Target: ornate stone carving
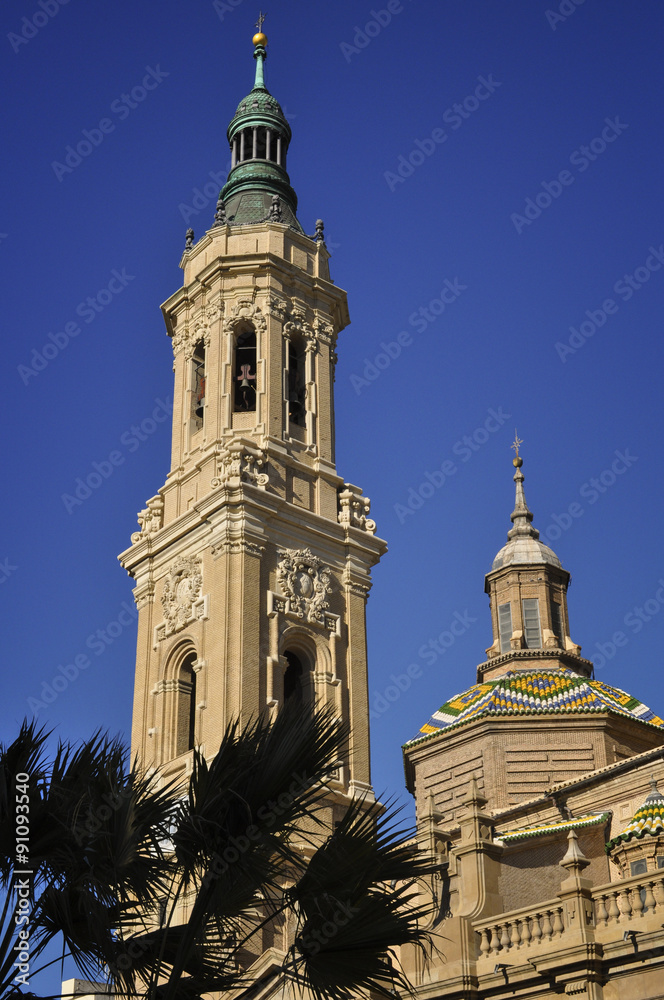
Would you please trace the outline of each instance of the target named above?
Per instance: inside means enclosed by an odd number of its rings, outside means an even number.
[[[267,311],[272,316],[282,321],[284,320],[287,314],[287,303],[280,298],[274,295],[270,295],[268,301]]]
[[[146,584],[135,588],[133,591],[134,600],[137,608],[139,610],[147,604],[154,602],[155,586],[153,581],[149,580]]]
[[[146,508],[138,513],[137,517],[140,527],[140,531],[136,532],[131,535],[132,544],[135,544],[145,538],[154,535],[163,525],[164,505],[164,501],[160,494],[148,499]]]
[[[327,596],[331,589],[331,573],[318,557],[314,556],[310,549],[279,550],[280,561],[277,570],[277,575],[282,591],[289,603],[289,611],[297,617],[324,625],[325,619],[324,611],[328,606]]]
[[[371,534],[375,533],[376,525],[374,521],[368,517],[370,510],[370,499],[355,492],[346,483],[344,489],[339,494],[339,504],[338,521],[347,529],[352,526],[365,530]]]
[[[264,316],[260,309],[251,300],[239,300],[233,308],[231,313],[224,322],[224,330],[228,333],[232,333],[237,325],[243,320],[252,323],[259,332],[265,331],[267,324]]]
[[[183,628],[194,621],[202,619],[205,615],[205,601],[202,595],[202,577],[200,556],[181,557],[174,563],[166,580],[162,596],[162,603],[165,621],[157,627],[157,638],[162,639]]]
[[[253,448],[238,442],[232,442],[224,452],[219,456],[217,474],[212,480],[211,486],[216,489],[220,486],[235,485],[242,481],[250,483],[264,489],[269,482],[267,453],[261,449]]]
[[[245,553],[261,559],[266,547],[244,538],[228,538],[213,544],[210,549],[212,555],[215,560],[224,554],[230,554]]]

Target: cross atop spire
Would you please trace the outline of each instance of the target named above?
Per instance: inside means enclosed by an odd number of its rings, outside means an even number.
[[[257,21],[255,25],[258,29],[259,32],[262,32],[262,27],[266,17],[266,13],[263,13],[261,9],[259,12],[259,16]]]
[[[515,439],[511,446],[515,451],[516,458],[519,458],[519,447],[523,442],[523,440],[518,438],[518,434],[515,428]]]

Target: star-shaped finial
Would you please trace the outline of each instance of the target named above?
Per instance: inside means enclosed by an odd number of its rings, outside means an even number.
[[[519,447],[523,442],[523,440],[518,438],[518,434],[515,428],[515,439],[511,446],[511,448],[515,450],[516,457],[519,458]]]
[[[259,11],[259,16],[255,26],[257,27],[259,32],[262,32],[262,26],[264,22],[266,15],[262,11]]]

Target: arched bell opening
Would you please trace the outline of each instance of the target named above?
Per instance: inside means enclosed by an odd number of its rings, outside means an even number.
[[[251,412],[256,410],[257,349],[257,342],[255,329],[248,323],[236,333],[235,341],[233,373],[234,387],[234,412]]]
[[[287,400],[289,420],[291,424],[304,428],[306,424],[306,353],[303,339],[298,336],[292,336],[288,343],[288,396]]]
[[[200,429],[204,422],[206,383],[206,353],[204,341],[200,340],[195,346],[192,358],[192,398],[191,413],[196,429]]]

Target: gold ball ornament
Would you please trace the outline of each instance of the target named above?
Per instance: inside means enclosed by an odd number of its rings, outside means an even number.
[[[264,33],[260,32],[255,34],[252,39],[254,46],[261,46],[265,47],[268,42],[267,36]]]
[[[520,468],[523,464],[523,460],[519,455],[512,460],[515,468]]]

